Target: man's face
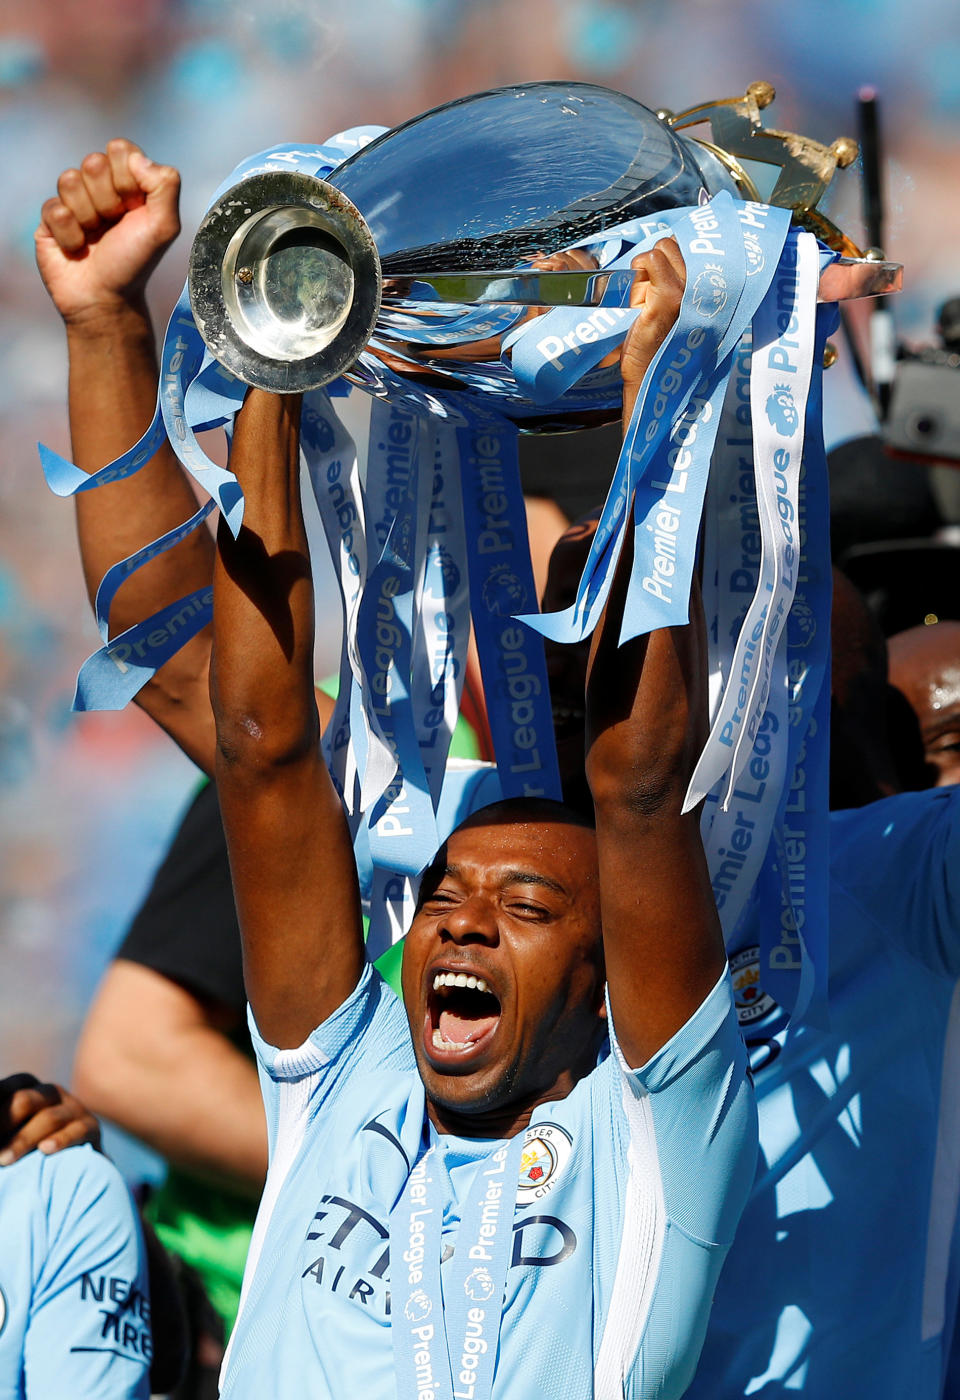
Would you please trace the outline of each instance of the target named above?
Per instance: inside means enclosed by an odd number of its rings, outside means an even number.
[[[467,1116],[563,1095],[594,1065],[603,1011],[603,974],[595,835],[590,829],[558,820],[505,819],[494,810],[479,813],[450,836],[445,855],[425,877],[420,906],[404,944],[403,989],[416,1058],[430,1101],[448,1111]]]

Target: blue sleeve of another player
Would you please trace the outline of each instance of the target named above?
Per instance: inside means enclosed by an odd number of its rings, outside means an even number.
[[[757,1121],[752,1089],[746,1074],[746,1056],[735,1013],[729,975],[726,970],[698,1010],[646,1065],[633,1071],[624,1062],[611,1024],[612,1059],[619,1065],[624,1107],[635,1140],[642,1110],[652,1130],[650,1149],[659,1170],[667,1219],[699,1244],[729,1246],[753,1182],[757,1149]]]
[[[46,1205],[45,1240],[37,1240],[39,1256],[24,1343],[23,1368],[27,1400],[48,1400],[69,1395],[72,1400],[111,1400],[149,1396],[149,1365],[152,1349],[147,1268],[139,1220],[124,1182],[112,1164],[88,1147],[78,1147],[44,1159],[39,1170],[40,1189]]]
[[[399,999],[370,964],[366,965],[354,993],[298,1047],[278,1050],[261,1038],[249,1008],[248,1014],[251,1036],[257,1057],[266,1112],[270,1154],[273,1158],[282,1122],[288,1132],[295,1121],[314,1114],[335,1097],[356,1073],[378,1068],[404,1071],[416,1067],[405,1013]]]
[[[834,814],[831,819],[831,882],[841,888],[873,922],[882,936],[935,971],[954,977],[960,976],[960,788],[952,787],[899,795],[855,810]]]

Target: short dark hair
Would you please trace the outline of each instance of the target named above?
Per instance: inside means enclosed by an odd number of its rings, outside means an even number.
[[[561,801],[540,797],[513,797],[501,799],[478,809],[459,823],[454,832],[484,824],[507,824],[529,821],[570,825],[595,831],[594,816]],[[447,843],[445,840],[423,872],[416,906],[417,912],[435,888],[447,865]]]
[[[538,821],[546,823],[559,823],[595,829],[594,817],[563,801],[540,797],[517,796],[508,798],[503,798],[472,813],[459,824],[457,830],[480,824],[504,824],[523,821]]]

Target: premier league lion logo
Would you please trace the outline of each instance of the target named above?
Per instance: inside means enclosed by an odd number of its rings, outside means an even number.
[[[707,264],[698,276],[694,284],[692,295],[692,302],[695,309],[699,314],[709,319],[718,315],[725,305],[727,300],[726,281],[719,265]]]
[[[494,1284],[490,1272],[482,1266],[477,1266],[468,1276],[464,1283],[464,1291],[470,1299],[476,1302],[484,1302],[490,1299],[494,1291]]]
[[[417,1323],[423,1321],[432,1312],[432,1302],[423,1289],[417,1289],[409,1297],[404,1307],[404,1314],[411,1323]]]
[[[791,437],[799,424],[799,413],[790,388],[785,384],[776,384],[765,405],[765,410],[768,420],[781,436]]]
[[[816,634],[817,628],[815,615],[809,605],[798,596],[795,599],[789,616],[790,640],[792,645],[805,647],[810,644]]]
[[[452,555],[443,545],[436,543],[431,546],[428,556],[426,575],[426,593],[433,599],[441,597],[449,599],[455,594],[460,584],[461,572]],[[442,593],[438,593],[435,588],[436,570],[438,563],[442,582]]]
[[[413,557],[414,535],[413,523],[408,516],[397,521],[386,548],[386,555],[391,561],[409,569]]]
[[[748,277],[759,274],[763,269],[765,262],[762,245],[756,234],[749,231],[744,231],[744,248],[746,259],[746,273]]]
[[[304,421],[312,433],[315,448],[319,453],[329,453],[335,444],[335,431],[329,420],[314,409],[304,405]]]
[[[483,584],[481,595],[484,607],[495,616],[508,617],[527,610],[527,591],[522,582],[507,566],[497,566],[490,573]]]

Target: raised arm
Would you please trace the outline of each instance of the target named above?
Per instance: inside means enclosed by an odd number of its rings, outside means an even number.
[[[59,176],[56,196],[45,202],[35,237],[37,264],[49,294],[64,321],[69,354],[69,407],[73,457],[79,468],[92,473],[131,447],[148,427],[154,410],[158,380],[156,346],[145,295],[149,277],[179,231],[179,175],[172,167],[153,164],[132,142],[117,138]],[[92,601],[105,569],[187,519],[198,505],[190,484],[171,449],[166,445],[133,477],[79,494],[76,499],[78,532],[88,592]],[[186,645],[143,690],[137,700],[205,770],[212,768],[214,737],[207,687],[210,639],[209,630]],[[113,635],[212,579],[214,545],[210,532],[202,528],[172,550],[150,562],[122,585],[110,613]]]
[[[217,736],[216,774],[242,938],[246,989],[260,1032],[281,1049],[298,1045],[352,993],[363,969],[363,948],[358,881],[346,820],[319,748],[320,729],[312,675],[314,631],[312,578],[299,494],[299,399],[251,391],[237,419],[231,463],[246,496],[244,525],[236,541],[221,522],[217,544],[211,689]]]
[[[594,638],[587,682],[587,772],[596,810],[602,922],[609,993],[617,1035],[628,1064],[639,1068],[690,1017],[716,982],[724,966],[724,948],[699,830],[699,810],[680,815],[686,787],[707,733],[705,630],[696,582],[689,626],[660,630],[617,647],[632,556],[632,534],[628,534],[607,606]],[[671,240],[636,260],[649,276],[634,289],[634,303],[646,307],[625,342],[623,360],[625,422],[648,364],[677,315],[686,277],[678,247]]]

